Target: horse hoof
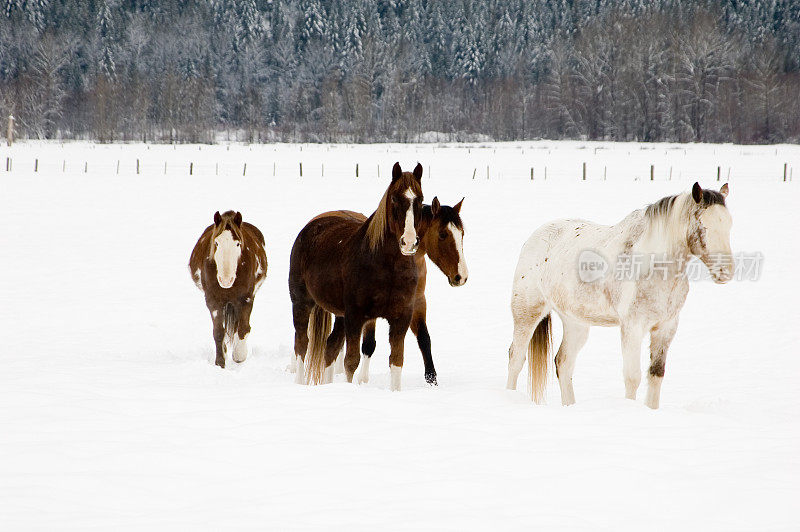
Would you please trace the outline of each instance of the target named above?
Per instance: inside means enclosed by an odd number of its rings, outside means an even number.
[[[214,364],[222,369],[225,369],[225,364],[224,360],[222,361],[217,360]]]
[[[437,377],[436,379],[436,374],[425,374],[425,379],[427,383],[428,384],[432,386],[438,386]]]

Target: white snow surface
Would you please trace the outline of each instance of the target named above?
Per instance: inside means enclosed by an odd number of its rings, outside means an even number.
[[[790,174],[800,167],[798,146],[654,145],[543,141],[523,143],[455,145],[271,145],[163,146],[28,142],[0,148],[0,331],[0,529],[176,529],[523,530],[797,530],[796,504],[800,499],[798,309],[798,185],[783,181],[784,162]],[[504,390],[512,323],[508,305],[512,278],[521,245],[535,228],[552,218],[580,217],[608,224],[664,196],[687,190],[695,180],[715,188],[729,179],[733,250],[764,253],[764,270],[759,281],[693,283],[668,360],[659,411],[644,407],[645,378],[636,402],[624,399],[618,329],[594,328],[575,368],[576,405],[562,408],[552,365],[546,405],[536,407],[524,393],[524,372],[517,392]],[[387,327],[381,321],[369,385],[347,384],[339,374],[332,385],[298,386],[286,368],[294,348],[287,280],[289,251],[297,233],[312,216],[333,208],[372,213],[386,187],[395,160],[408,170],[421,161],[425,199],[452,205],[464,197],[465,246],[470,275],[466,286],[452,289],[434,265],[428,273],[428,321],[440,386],[426,386],[417,341],[408,333],[401,392],[389,392]],[[191,249],[216,210],[237,209],[265,234],[269,269],[252,314],[251,352],[245,363],[215,368],[210,316],[186,268]],[[648,358],[646,341],[641,352],[645,374]],[[556,319],[554,340],[557,347],[561,329]]]

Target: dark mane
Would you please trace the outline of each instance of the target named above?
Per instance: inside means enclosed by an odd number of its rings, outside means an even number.
[[[672,195],[663,198],[646,207],[645,213],[647,217],[652,219],[654,218],[667,216],[671,211],[678,196],[676,195]]]
[[[457,228],[461,230],[464,229],[462,220],[459,215],[452,206],[446,206],[442,205],[437,216],[441,219],[444,226],[451,223]],[[425,206],[429,208],[431,207]]]

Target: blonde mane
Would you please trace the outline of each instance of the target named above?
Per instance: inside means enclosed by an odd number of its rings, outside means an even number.
[[[370,219],[366,232],[368,239],[370,249],[374,251],[384,243],[385,235],[385,230],[387,223],[387,217],[386,206],[390,185],[385,192],[378,207]]]
[[[678,195],[665,197],[645,209],[645,218],[648,224],[644,237],[653,248],[659,249],[665,246],[671,251],[685,246],[688,226],[690,221],[691,211],[694,207],[695,203],[690,193],[683,193]]]

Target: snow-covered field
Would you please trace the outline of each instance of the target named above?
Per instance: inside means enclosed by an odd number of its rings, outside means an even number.
[[[783,181],[784,162],[790,175],[800,168],[800,146],[652,145],[569,142],[454,145],[110,146],[27,142],[0,148],[0,209],[5,219],[0,241],[0,529],[294,529],[772,530],[800,528],[795,505],[800,498],[800,390],[798,283],[798,184]],[[650,411],[639,401],[624,400],[618,330],[595,328],[578,360],[575,378],[577,405],[563,409],[554,377],[548,387],[548,406],[534,406],[524,393],[504,390],[512,324],[508,306],[511,280],[520,247],[535,227],[553,218],[576,215],[608,224],[663,196],[688,189],[695,180],[716,188],[717,166],[731,187],[734,251],[761,252],[765,258],[759,281],[693,283],[668,360],[660,411]],[[471,276],[463,288],[451,288],[437,269],[428,270],[428,318],[440,387],[427,387],[415,339],[408,335],[402,393],[389,392],[387,327],[380,325],[370,384],[297,385],[286,370],[293,339],[287,281],[289,250],[298,231],[315,213],[344,207],[370,214],[387,185],[391,166],[397,160],[410,169],[418,160],[425,166],[424,195],[452,205],[464,196],[465,248]],[[210,318],[185,266],[193,245],[215,210],[238,209],[266,235],[269,270],[252,315],[251,354],[244,364],[215,368]]]

